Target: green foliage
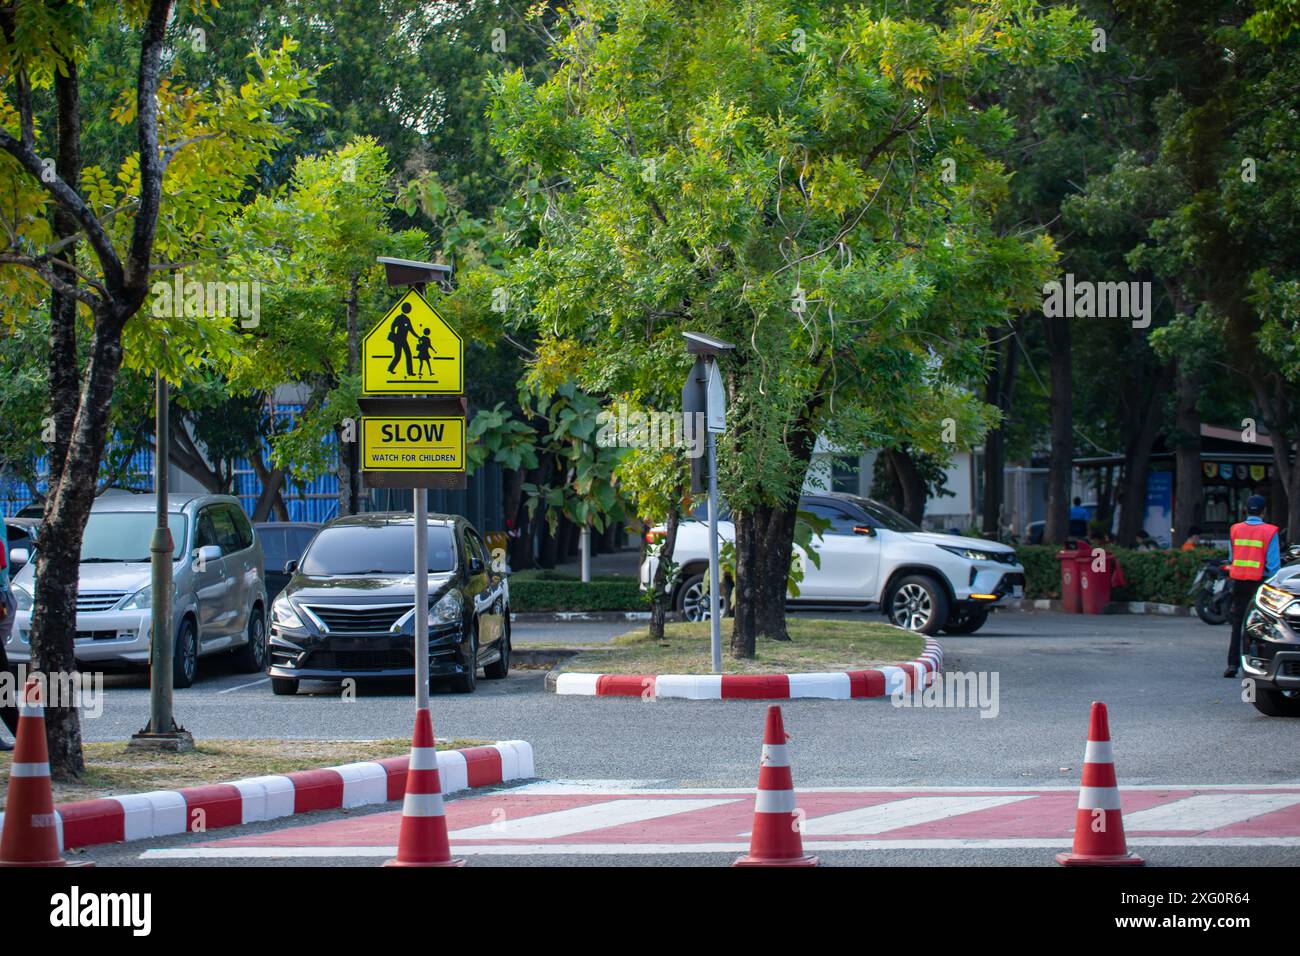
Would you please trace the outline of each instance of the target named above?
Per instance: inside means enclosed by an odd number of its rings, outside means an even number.
[[[609,575],[593,576],[592,581],[587,583],[550,577],[520,577],[528,572],[511,575],[509,585],[512,610],[518,612],[541,611],[616,611],[649,609],[649,592],[641,592],[636,578],[631,576]]]
[[[1110,550],[1118,562],[1126,582],[1125,586],[1112,590],[1113,600],[1161,603],[1188,606],[1193,602],[1189,590],[1197,573],[1208,559],[1224,556],[1224,552],[1206,548],[1189,551],[1173,550],[1138,550],[1115,548]],[[1049,546],[1021,546],[1016,549],[1018,559],[1025,568],[1026,576],[1025,594],[1027,598],[1060,598],[1060,562],[1055,558],[1060,549]]]

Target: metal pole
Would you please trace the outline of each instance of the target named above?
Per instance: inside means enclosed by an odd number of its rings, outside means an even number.
[[[428,584],[427,489],[417,487],[413,490],[414,504],[414,559],[415,581],[415,608],[414,619],[416,700],[418,709],[427,709],[429,705],[428,602]]]
[[[718,516],[715,437],[713,432],[706,432],[708,480],[709,558],[709,589],[710,623],[713,673],[720,674],[722,669],[721,650],[721,617],[718,544]]]
[[[591,539],[590,529],[589,525],[584,525],[580,530],[580,578],[582,582],[587,583],[591,582],[591,549],[590,545]]]
[[[155,462],[156,524],[151,543],[151,658],[150,731],[155,734],[171,734],[174,728],[173,709],[173,675],[174,637],[171,624],[172,610],[172,559],[174,543],[168,524],[169,398],[168,383],[160,371],[156,376],[156,417]]]

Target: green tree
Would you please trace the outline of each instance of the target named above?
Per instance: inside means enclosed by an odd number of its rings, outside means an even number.
[[[757,0],[741,3],[601,0],[564,14],[556,29],[554,76],[539,84],[516,72],[501,78],[491,111],[494,141],[516,171],[544,196],[537,249],[510,267],[511,309],[538,337],[538,362],[564,368],[588,389],[610,393],[652,370],[679,383],[688,366],[679,333],[692,328],[739,344],[725,362],[731,419],[721,447],[720,477],[736,521],[737,597],[732,652],[752,657],[758,635],[785,639],[784,605],[798,494],[819,432],[843,447],[939,433],[938,420],[920,421],[917,410],[935,408],[934,395],[971,378],[979,368],[983,329],[1032,304],[1054,261],[1051,242],[996,234],[991,212],[1007,193],[1007,174],[988,154],[1009,132],[1005,116],[975,99],[1004,64],[1068,58],[1087,50],[1087,33],[1067,8],[1044,11],[1025,3],[936,5],[932,14],[899,18],[881,7]]]
[[[125,351],[153,350],[153,366],[175,376],[189,353],[237,334],[222,323],[176,314],[164,322],[135,321],[161,271],[176,269],[204,255],[208,226],[225,216],[284,137],[284,113],[311,107],[311,76],[293,64],[291,44],[253,58],[251,77],[239,88],[227,83],[194,88],[163,54],[182,26],[168,26],[174,8],[169,0],[124,3],[9,3],[0,8],[0,190],[5,228],[0,247],[0,287],[8,300],[28,307],[50,295],[48,391],[53,428],[49,493],[37,562],[31,641],[34,664],[50,675],[74,671],[75,602],[81,541],[109,431],[110,406]],[[136,38],[131,91],[114,102],[113,121],[135,129],[135,147],[124,156],[84,152],[80,134],[82,71],[98,43],[119,41],[125,34]],[[46,719],[52,773],[75,778],[84,767],[76,709],[51,706]],[[79,338],[87,337],[84,364],[79,362]]]

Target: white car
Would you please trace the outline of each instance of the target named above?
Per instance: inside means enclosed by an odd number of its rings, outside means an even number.
[[[870,499],[842,493],[822,493],[801,497],[799,508],[831,523],[819,538],[812,539],[821,564],[813,564],[796,545],[795,554],[805,570],[798,597],[789,599],[792,607],[838,606],[879,607],[893,624],[930,635],[942,630],[954,634],[972,634],[986,622],[990,609],[1023,596],[1025,577],[1012,546],[955,535],[926,532],[893,510]],[[684,520],[679,527],[673,557],[680,570],[673,595],[673,606],[687,621],[708,619],[707,573],[708,557],[707,520]],[[640,581],[642,590],[650,588],[658,559],[652,554],[641,564]],[[721,539],[734,542],[734,525],[728,520],[718,521]],[[647,540],[660,541],[665,530],[660,526],[650,530]]]

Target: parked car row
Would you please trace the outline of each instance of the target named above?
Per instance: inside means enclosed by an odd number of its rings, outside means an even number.
[[[385,513],[339,519],[322,527],[305,523],[251,524],[237,498],[221,495],[169,495],[168,524],[174,538],[172,621],[174,686],[184,689],[194,683],[202,657],[229,652],[243,671],[268,673],[275,694],[295,694],[300,680],[411,676],[414,672],[414,577],[411,514]],[[150,544],[155,526],[154,498],[142,495],[111,495],[94,501],[83,538],[76,612],[76,653],[78,664],[95,669],[148,667],[151,654],[152,601]],[[429,620],[431,678],[448,679],[456,691],[473,692],[480,668],[488,679],[508,676],[510,658],[509,592],[504,574],[492,569],[484,543],[470,523],[459,517],[434,515],[429,526]],[[30,662],[30,635],[40,517],[6,519],[17,611],[5,652],[13,664]]]
[[[820,559],[815,563],[796,545],[794,559],[802,563],[803,577],[797,597],[790,598],[791,607],[862,607],[880,609],[892,624],[922,633],[972,634],[986,623],[990,610],[1022,595],[1026,577],[1012,547],[999,543],[925,531],[897,512],[871,499],[843,492],[802,496],[797,508],[829,523],[813,547]],[[673,596],[675,609],[687,620],[706,620],[709,613],[705,579],[708,559],[708,525],[702,520],[686,520],[679,526],[673,557],[681,569]],[[658,560],[653,554],[641,564],[641,589],[649,589]],[[720,538],[734,542],[734,524],[724,516],[718,523]],[[650,530],[652,539],[664,532],[660,526]]]

